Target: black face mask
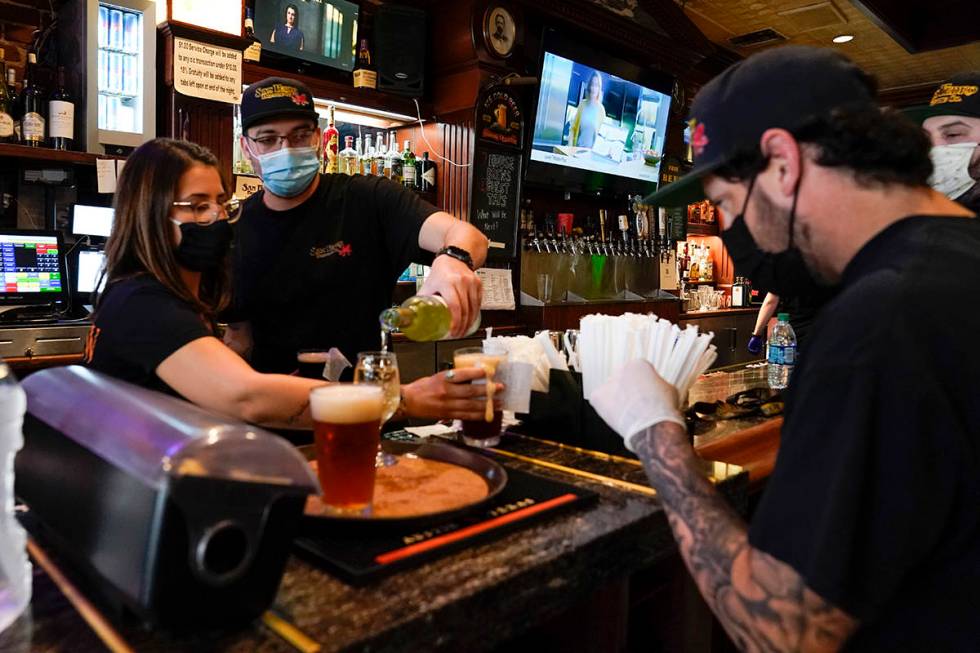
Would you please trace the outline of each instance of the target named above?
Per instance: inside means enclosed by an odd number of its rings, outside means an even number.
[[[743,219],[756,179],[753,177],[741,211],[735,218],[729,228],[721,232],[721,238],[733,261],[736,273],[747,278],[752,282],[753,288],[763,292],[771,292],[784,299],[808,296],[819,292],[822,287],[812,275],[804,260],[801,251],[793,244],[793,231],[795,220],[796,203],[799,189],[797,181],[789,222],[790,235],[788,249],[774,254],[761,251]]]
[[[208,225],[201,225],[191,222],[186,222],[179,225],[181,232],[181,240],[176,251],[176,258],[179,264],[190,270],[198,272],[209,272],[215,270],[221,265],[228,250],[233,237],[232,227],[227,220],[220,220]]]

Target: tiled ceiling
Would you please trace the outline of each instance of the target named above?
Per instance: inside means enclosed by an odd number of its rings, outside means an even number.
[[[980,42],[911,55],[848,0],[787,2],[783,0],[676,0],[690,18],[711,41],[745,56],[764,48],[786,43],[814,45],[838,48],[863,68],[878,77],[880,89],[888,89],[940,81],[957,72],[980,69]],[[786,37],[785,42],[750,47],[735,47],[728,41],[734,36],[769,28]],[[854,35],[854,40],[844,44],[833,44],[832,37],[843,33]]]

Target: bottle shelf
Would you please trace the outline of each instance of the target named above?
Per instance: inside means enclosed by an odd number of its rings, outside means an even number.
[[[0,157],[54,164],[89,165],[94,166],[97,159],[115,159],[124,158],[108,155],[98,155],[86,152],[56,150],[45,147],[32,147],[18,144],[0,143]]]
[[[709,236],[719,236],[719,227],[717,222],[714,223],[687,223],[687,231],[688,235]]]

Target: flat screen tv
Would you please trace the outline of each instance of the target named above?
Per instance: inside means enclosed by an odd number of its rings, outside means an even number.
[[[353,70],[355,54],[358,14],[358,4],[344,0],[255,0],[254,32],[266,51],[347,71]]]
[[[648,192],[654,190],[658,181],[666,134],[673,79],[551,36],[545,40],[534,125],[526,178],[527,182],[585,191]]]

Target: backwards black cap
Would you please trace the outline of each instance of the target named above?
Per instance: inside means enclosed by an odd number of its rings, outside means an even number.
[[[951,115],[975,117],[980,118],[980,71],[971,71],[952,76],[949,81],[940,85],[935,91],[928,105],[912,108],[906,111],[907,116],[920,123],[930,117],[942,115]]]
[[[270,77],[255,83],[246,88],[242,95],[241,106],[242,127],[243,131],[257,124],[275,119],[291,117],[306,117],[318,122],[318,115],[315,110],[313,95],[303,83],[293,79],[277,77]]]
[[[682,206],[704,198],[701,179],[732,159],[740,151],[758,146],[762,133],[771,128],[793,129],[816,117],[829,115],[833,110],[845,107],[876,107],[873,85],[868,77],[851,61],[835,50],[805,46],[786,46],[767,50],[733,65],[703,87],[694,99],[690,114],[691,145],[694,153],[694,168],[686,175],[645,198],[645,203],[660,206]]]

